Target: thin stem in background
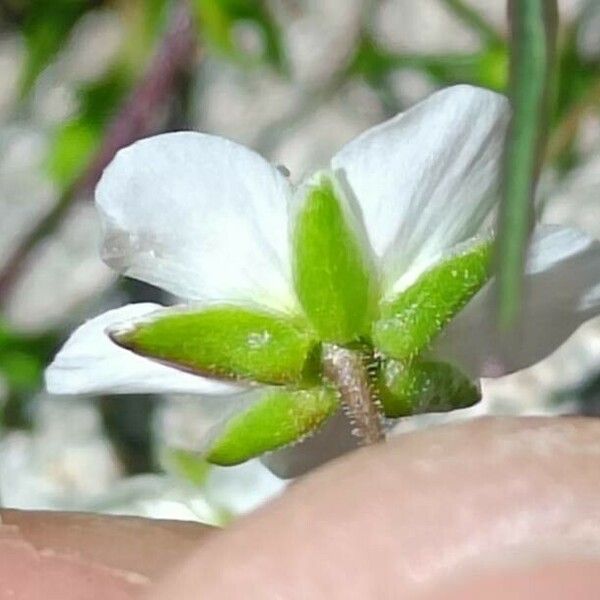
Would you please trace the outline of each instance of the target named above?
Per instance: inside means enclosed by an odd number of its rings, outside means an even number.
[[[498,322],[501,328],[513,327],[517,322],[522,294],[523,274],[528,240],[533,221],[534,199],[537,180],[544,155],[551,100],[552,80],[556,45],[557,13],[556,0],[510,0],[509,11],[511,30],[511,56],[510,95],[513,113],[506,141],[503,177],[503,195],[499,213],[498,238],[496,248],[496,258],[498,281]]]
[[[6,262],[0,276],[0,305],[5,302],[11,289],[18,279],[30,254],[39,242],[55,231],[76,200],[89,194],[95,187],[104,169],[110,162],[117,151],[140,138],[156,131],[156,121],[161,109],[167,104],[179,77],[192,63],[196,55],[197,37],[193,19],[187,0],[182,0],[176,6],[163,38],[143,77],[128,97],[106,131],[99,149],[83,173],[61,196],[53,208],[20,243]]]
[[[476,31],[484,42],[498,45],[502,45],[504,41],[500,33],[489,23],[472,7],[461,0],[441,0],[455,15],[473,30]]]

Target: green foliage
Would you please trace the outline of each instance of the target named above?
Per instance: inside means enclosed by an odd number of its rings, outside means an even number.
[[[29,391],[37,386],[41,378],[41,374],[44,366],[40,361],[38,357],[21,350],[13,349],[13,350],[5,352],[0,355],[0,371],[6,382],[16,392]]]
[[[439,263],[427,271],[411,286],[389,302],[385,302],[381,308],[381,318],[373,325],[373,339],[377,348],[388,356],[400,359],[411,358],[427,347],[434,338],[442,329],[466,304],[488,279],[491,243],[478,243],[478,244]]]
[[[296,291],[306,313],[322,340],[341,343],[356,340],[367,333],[376,308],[377,291],[374,270],[366,253],[366,244],[362,244],[357,234],[357,226],[351,222],[352,218],[340,197],[341,192],[328,174],[319,174],[317,182],[306,190],[294,218],[292,237],[293,251],[293,267]]]
[[[565,174],[579,163],[581,150],[574,143],[580,130],[579,122],[589,112],[600,110],[600,53],[595,56],[582,56],[578,48],[581,30],[587,18],[593,19],[594,4],[589,2],[588,11],[583,13],[579,20],[569,26],[561,37],[560,51],[558,56],[556,79],[557,80],[555,109],[552,118],[554,133],[546,157]]]
[[[545,138],[550,114],[551,90],[555,52],[557,11],[556,0],[530,0],[526,2],[514,0],[509,3],[511,27],[511,79],[510,92],[513,114],[505,149],[504,190],[502,203],[500,209],[497,249],[499,308],[499,323],[505,327],[513,323],[518,313],[522,291],[522,273],[525,261],[526,247],[532,220],[536,183],[544,153]]]
[[[21,75],[20,90],[23,97],[29,92],[44,69],[52,63],[69,38],[70,33],[84,16],[107,2],[103,0],[23,0],[10,9],[12,16],[21,23],[21,30],[23,34],[27,51],[26,59]],[[164,24],[167,9],[172,5],[168,0],[128,0],[126,9],[121,8],[123,20],[128,28],[126,39],[125,53],[130,55],[121,57],[125,63],[132,58],[134,69],[139,67],[141,61],[146,58],[147,53]]]
[[[246,410],[233,417],[219,433],[207,453],[207,460],[212,463],[225,466],[237,464],[294,442],[316,430],[331,416],[337,411],[339,404],[337,394],[324,386],[296,391],[276,389],[264,392],[263,397]]]
[[[40,74],[51,62],[64,44],[67,37],[79,20],[95,3],[88,0],[30,0],[26,5],[26,12],[22,29],[27,50],[27,55],[25,65],[21,77],[20,89],[23,96],[27,94]]]
[[[470,406],[478,402],[481,397],[479,389],[471,380],[450,364],[419,359],[404,363],[391,359],[382,361],[378,377],[379,394],[384,412],[387,417],[395,418],[431,412],[445,412]]]
[[[48,171],[52,179],[64,188],[73,183],[88,163],[99,143],[99,132],[88,120],[81,118],[76,118],[61,125],[55,135],[48,158]]]
[[[0,321],[0,379],[8,390],[8,399],[3,411],[0,405],[0,421],[6,425],[16,427],[23,427],[28,425],[27,403],[33,393],[39,389],[42,381],[43,370],[51,358],[56,346],[56,340],[53,334],[31,335],[19,334]]]
[[[557,78],[560,83],[557,89],[556,98],[556,109],[554,113],[554,124],[565,116],[571,107],[580,103],[594,86],[600,81],[600,55],[595,59],[584,59],[579,52],[577,46],[580,24],[576,24],[567,30],[562,42],[557,62]]]
[[[394,53],[384,49],[371,36],[364,36],[360,40],[348,70],[349,76],[362,76],[372,87],[379,88],[386,79],[395,72],[405,70],[418,72],[428,77],[434,85],[445,86],[460,83],[468,83],[500,91],[504,90],[508,76],[508,53],[505,43],[492,43],[473,53],[418,54],[412,53]]]
[[[246,66],[250,66],[262,62],[266,62],[281,72],[285,72],[287,68],[286,60],[279,28],[265,2],[261,0],[250,2],[246,0],[192,0],[202,36],[215,50],[228,58]],[[262,46],[256,56],[249,54],[240,43],[240,29],[245,26],[251,28],[257,35]]]
[[[305,322],[290,317],[229,306],[222,306],[196,312],[192,311],[166,314],[155,319],[135,326],[128,330],[114,332],[110,335],[116,343],[135,352],[196,373],[219,378],[249,380],[269,384],[299,383],[304,379],[315,343],[314,336]]]
[[[132,0],[122,16],[127,32],[121,53],[117,55],[114,63],[97,79],[83,84],[76,90],[78,106],[76,114],[58,126],[54,134],[47,161],[47,167],[50,177],[63,189],[68,188],[85,169],[98,149],[105,134],[107,125],[115,114],[146,63],[159,35],[163,30],[169,6],[168,0]],[[94,7],[95,2],[83,2],[88,10]]]
[[[19,392],[30,391],[37,388],[41,380],[42,371],[54,348],[54,340],[52,336],[44,335],[21,335],[11,330],[0,321],[0,374],[14,391]]]
[[[124,68],[114,68],[105,74],[102,78],[84,86],[79,91],[79,110],[76,116],[59,126],[55,133],[48,159],[48,170],[53,180],[64,188],[72,184],[85,168],[100,145],[107,123],[114,114],[129,88],[130,81]]]

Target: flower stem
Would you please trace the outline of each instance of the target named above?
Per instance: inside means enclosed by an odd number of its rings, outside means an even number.
[[[385,440],[382,416],[377,399],[373,392],[364,354],[358,351],[326,343],[323,350],[323,365],[325,375],[340,393],[343,406],[353,425],[353,434],[360,438],[362,445],[369,445]]]

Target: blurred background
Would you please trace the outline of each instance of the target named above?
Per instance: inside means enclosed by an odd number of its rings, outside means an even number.
[[[99,232],[91,191],[102,169],[120,146],[162,130],[195,129],[228,137],[256,149],[274,163],[287,166],[294,181],[325,164],[338,147],[368,127],[390,117],[440,87],[464,81],[502,91],[507,82],[506,3],[496,0],[189,0],[0,0],[0,503],[7,507],[87,510],[224,523],[280,491],[285,485],[256,461],[228,469],[209,467],[174,448],[191,447],[211,421],[211,401],[197,397],[58,397],[45,394],[42,383],[43,369],[65,338],[83,320],[110,308],[134,301],[170,301],[154,288],[115,276],[98,258]],[[574,225],[600,238],[600,0],[561,0],[557,97],[540,191],[543,221]],[[445,416],[424,416],[400,422],[398,432],[449,419],[484,414],[600,413],[600,320],[586,324],[556,353],[533,368],[483,384],[484,398],[481,405]]]

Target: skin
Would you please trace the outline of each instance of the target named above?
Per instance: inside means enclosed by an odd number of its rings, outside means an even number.
[[[165,571],[180,561],[211,532],[210,528],[191,523],[146,520],[135,518],[111,517],[77,513],[31,512],[5,510],[0,512],[0,600],[33,600],[55,598],[66,600],[125,600],[140,597],[152,580],[159,578]]]
[[[421,598],[435,600],[474,597],[495,598],[595,598],[600,588],[600,419],[556,418],[490,418],[432,428],[398,437],[382,444],[350,453],[298,481],[280,498],[222,532],[196,525],[91,516],[4,512],[0,538],[0,598],[44,599],[57,567],[63,588],[80,593],[59,598],[146,598],[150,600],[213,598],[246,598]],[[57,556],[72,569],[56,565]],[[3,589],[18,590],[10,597]],[[93,580],[95,595],[88,591]],[[72,568],[75,555],[78,571]]]

